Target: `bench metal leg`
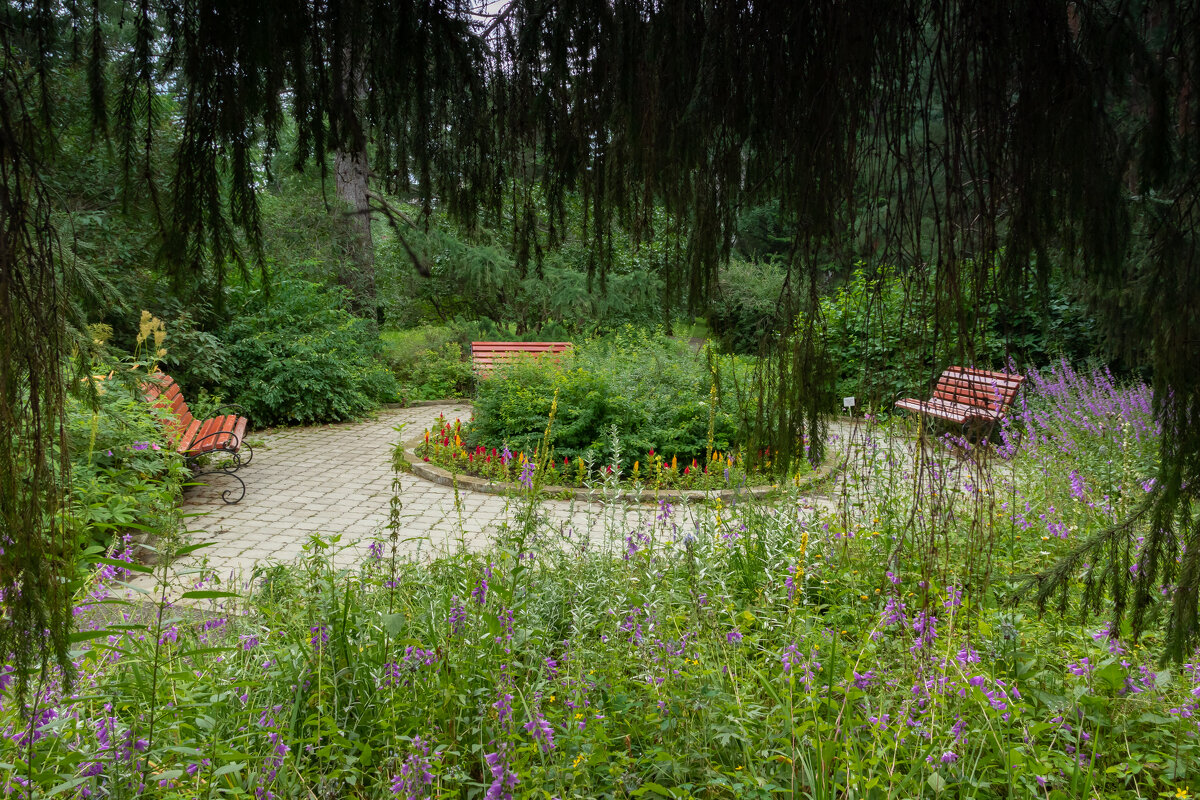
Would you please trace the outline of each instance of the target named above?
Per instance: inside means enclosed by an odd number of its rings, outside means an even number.
[[[246,484],[235,472],[249,462],[253,455],[252,449],[245,445],[245,449],[250,450],[250,458],[243,460],[240,454],[241,448],[234,450],[216,449],[202,455],[215,457],[219,454],[232,460],[232,465],[225,464],[211,469],[199,469],[199,456],[187,460],[189,467],[193,472],[193,479],[206,475],[219,474],[225,475],[237,481],[240,487],[240,491],[234,499],[230,499],[230,495],[236,490],[232,489],[222,490],[221,499],[227,504],[235,504],[245,497],[246,491]]]

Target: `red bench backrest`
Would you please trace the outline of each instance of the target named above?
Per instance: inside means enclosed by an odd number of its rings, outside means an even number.
[[[1011,405],[1021,384],[1025,380],[1023,376],[999,372],[952,366],[946,370],[938,380],[933,393],[935,398],[993,410],[1002,410]]]
[[[194,419],[177,383],[168,374],[157,372],[150,375],[142,387],[148,401],[158,408],[169,409],[173,419],[167,423],[168,429],[177,436],[188,429]]]
[[[555,358],[572,347],[571,342],[516,342],[476,341],[471,344],[473,369],[481,377],[488,377],[496,368],[504,365],[523,355],[529,355],[537,357],[548,356]]]

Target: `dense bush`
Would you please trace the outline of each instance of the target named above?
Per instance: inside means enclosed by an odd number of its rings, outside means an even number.
[[[465,396],[473,390],[475,379],[470,363],[464,356],[464,349],[457,329],[446,326],[424,326],[419,328],[400,331],[386,331],[381,334],[384,360],[398,381],[400,399],[406,403],[427,400]]]
[[[723,348],[736,353],[757,353],[765,337],[778,329],[783,321],[780,315],[780,294],[785,278],[784,270],[773,262],[749,262],[734,259],[720,269],[717,287],[710,303],[708,318],[714,333],[719,339]]]
[[[557,407],[552,430],[556,458],[603,457],[608,454],[614,427],[622,444],[627,468],[636,458],[648,464],[646,456],[651,448],[669,460],[673,455],[684,461],[705,457],[711,447],[725,452],[736,447],[735,409],[711,405],[713,380],[703,355],[695,353],[683,342],[628,327],[612,335],[582,343],[560,361],[525,359],[480,382],[475,403],[475,419],[467,439],[471,445],[500,446],[506,443],[512,451],[535,452],[544,432],[556,393]]]
[[[346,311],[344,289],[326,288],[298,279],[286,279],[273,286],[269,295],[259,288],[246,288],[239,299],[231,322],[221,333],[229,348],[226,394],[242,407],[255,425],[306,424],[347,420],[371,411],[378,403],[399,400],[397,381],[379,358],[380,344],[370,324]]]

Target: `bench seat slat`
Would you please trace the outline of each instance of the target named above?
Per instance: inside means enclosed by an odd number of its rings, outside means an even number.
[[[181,454],[186,453],[192,441],[195,439],[202,424],[202,421],[193,419],[192,421],[179,437],[176,449]]]

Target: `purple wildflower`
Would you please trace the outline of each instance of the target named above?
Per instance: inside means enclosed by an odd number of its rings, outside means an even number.
[[[516,774],[510,770],[505,755],[505,747],[503,744],[497,752],[485,754],[485,761],[494,778],[485,795],[485,800],[512,800],[512,791],[519,782]]]
[[[522,468],[518,481],[527,489],[533,489],[533,478],[535,467],[532,461],[526,461]]]
[[[310,641],[310,643],[314,649],[319,650],[323,648],[328,643],[329,637],[328,629],[323,625],[311,627],[310,631],[312,635]]]
[[[513,694],[505,692],[500,694],[493,706],[497,711],[499,724],[505,727],[510,720],[512,715],[512,706]]]
[[[406,800],[423,800],[432,796],[428,789],[432,784],[434,779],[428,746],[418,735],[411,740],[413,749],[401,764],[399,774],[394,777],[390,788],[393,794]]]
[[[493,570],[494,564],[489,564],[483,571],[483,576],[476,588],[472,590],[471,595],[478,605],[482,606],[486,604],[488,589],[488,583],[493,574]]]
[[[452,604],[448,618],[451,630],[451,635],[456,636],[462,632],[466,619],[466,613],[464,608],[459,603],[457,595],[452,598]]]
[[[535,712],[534,717],[523,725],[524,730],[531,735],[534,741],[538,742],[543,752],[547,753],[555,748],[554,735],[554,730],[543,714],[539,707]]]

